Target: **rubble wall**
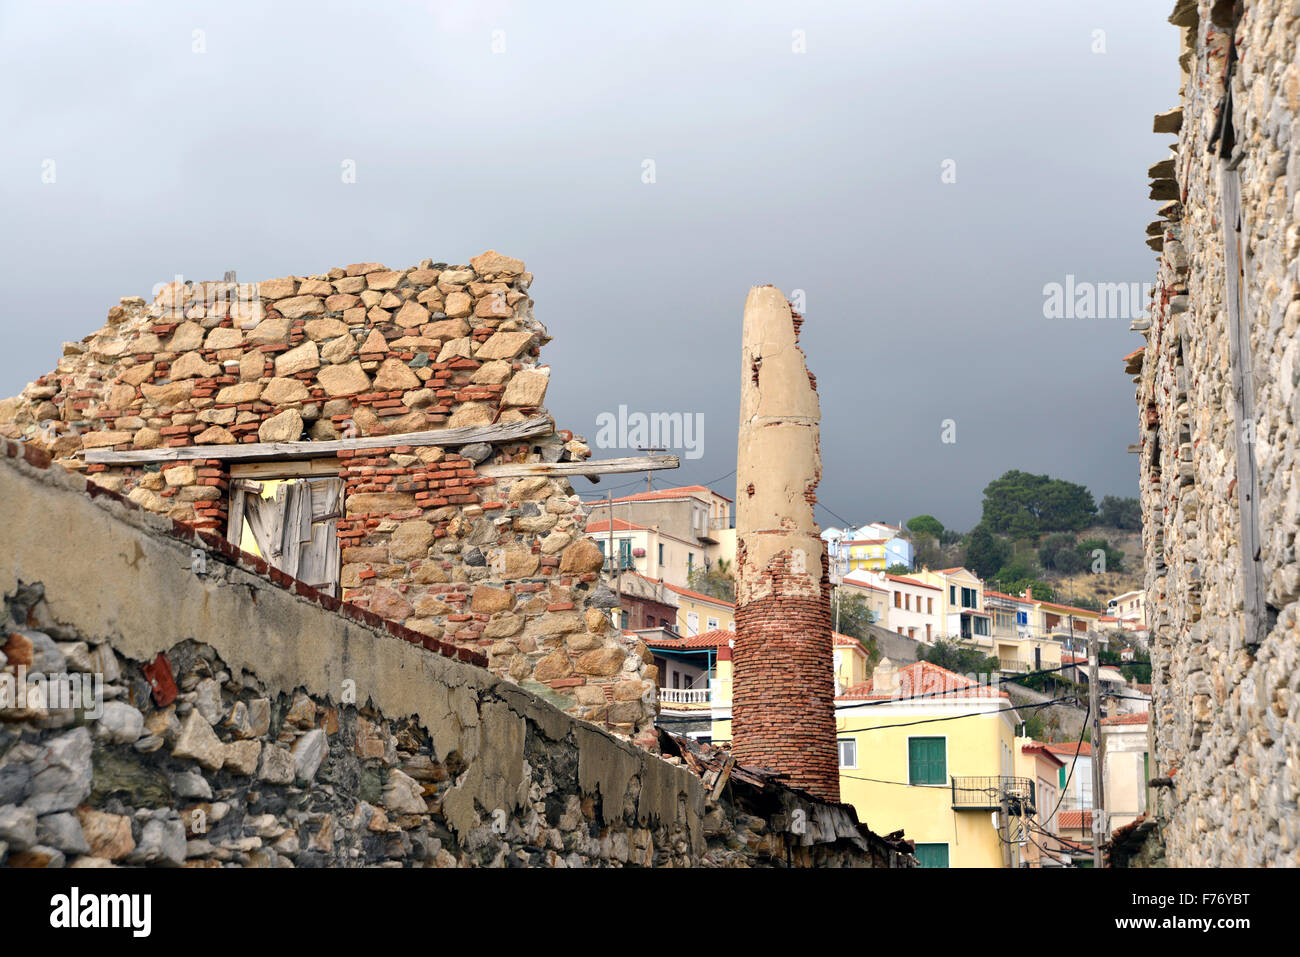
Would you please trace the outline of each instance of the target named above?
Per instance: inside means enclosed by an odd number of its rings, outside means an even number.
[[[586,722],[474,664],[472,652],[446,644],[430,651],[417,633],[297,583],[271,579],[255,557],[237,552],[217,537],[167,520],[50,463],[36,448],[0,441],[0,681],[26,671],[92,673],[102,679],[102,702],[78,709],[27,699],[0,707],[0,865],[25,867],[74,866],[910,866],[906,850],[859,827],[852,811],[785,788],[750,795],[730,785],[707,788],[697,775]]]
[[[1177,143],[1155,168],[1152,198],[1164,201],[1150,243],[1160,251],[1156,294],[1137,381],[1147,600],[1152,612],[1154,747],[1152,775],[1173,775],[1173,786],[1157,792],[1168,864],[1172,866],[1300,865],[1300,622],[1300,568],[1294,539],[1300,523],[1300,404],[1300,287],[1296,271],[1300,246],[1300,7],[1278,0],[1246,3],[1239,23],[1233,23],[1233,4],[1179,0],[1170,19],[1182,33],[1181,111],[1156,117],[1156,130]],[[1222,178],[1234,169],[1240,183],[1247,360],[1253,372],[1254,417],[1235,411],[1226,266],[1225,229]],[[1243,428],[1258,466],[1260,559],[1266,590],[1266,638],[1256,646],[1245,637],[1237,432]],[[1231,128],[1220,128],[1231,88]],[[1232,80],[1224,83],[1234,45]]]
[[[559,701],[574,713],[653,747],[658,684],[652,657],[641,643],[610,627],[606,610],[617,602],[600,580],[602,554],[583,534],[586,521],[580,501],[565,478],[494,479],[480,473],[484,465],[586,458],[591,450],[570,434],[552,432],[515,442],[450,447],[402,445],[402,435],[423,430],[513,423],[543,415],[550,368],[540,365],[539,349],[550,337],[532,314],[531,276],[521,261],[489,251],[458,267],[427,261],[399,271],[374,262],[254,283],[176,281],[161,286],[152,302],[124,297],[97,332],[66,346],[57,368],[0,405],[0,433],[48,450],[58,463],[152,511],[197,528],[226,533],[230,503],[230,463],[217,458],[142,465],[88,464],[76,454],[87,449],[128,450],[393,436],[392,447],[338,453],[337,474],[345,483],[345,514],[338,524],[341,598],[426,635],[486,654],[493,671]]]

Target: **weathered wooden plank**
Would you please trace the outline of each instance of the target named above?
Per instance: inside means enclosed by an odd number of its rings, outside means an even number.
[[[343,467],[343,460],[331,456],[298,461],[275,461],[232,464],[230,470],[232,479],[246,479],[250,480],[337,476],[338,470]]]
[[[336,440],[177,447],[137,451],[85,450],[85,462],[92,464],[128,464],[195,459],[256,460],[300,459],[335,455],[339,452],[400,446],[437,446],[454,447],[479,443],[500,443],[549,434],[554,431],[554,422],[548,415],[509,423]]]
[[[678,455],[660,455],[632,457],[613,459],[548,463],[544,462],[510,463],[480,466],[477,471],[482,476],[498,478],[535,475],[548,476],[571,475],[586,476],[672,469],[679,468]]]

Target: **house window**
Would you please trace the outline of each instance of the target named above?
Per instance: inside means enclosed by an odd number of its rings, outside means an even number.
[[[931,625],[927,623],[925,627],[926,629],[926,641],[929,642],[931,641]]]
[[[927,614],[933,614],[933,598],[928,596],[927,601]]]
[[[693,553],[688,552],[687,561],[687,566],[688,576],[693,570]]]
[[[957,601],[956,594],[956,586],[950,585],[949,588],[949,598],[950,604],[955,605]]]
[[[699,616],[697,612],[692,611],[687,614],[687,631],[689,636],[693,636],[699,634]]]
[[[665,548],[664,544],[660,543],[657,548],[658,560],[658,564],[661,566],[665,564]]]
[[[972,618],[974,634],[987,636],[989,633],[988,619],[976,616]]]
[[[907,630],[907,635],[910,639],[915,637],[915,628],[910,628],[910,626]]]
[[[896,591],[893,596],[894,600],[894,608],[902,608],[902,598],[901,593]]]
[[[842,769],[857,769],[857,760],[856,739],[838,739],[839,759],[839,767]]]
[[[915,855],[921,868],[949,868],[949,845],[945,843],[917,843],[915,847]]]
[[[629,569],[633,567],[632,554],[632,543],[630,539],[621,539],[619,542],[619,563],[621,569]]]
[[[947,781],[946,760],[946,739],[942,737],[911,737],[909,741],[909,785],[945,785]]]
[[[904,606],[905,610],[910,610],[910,595],[904,595]]]
[[[963,587],[961,590],[961,599],[962,607],[975,609],[978,607],[977,594],[975,589]]]
[[[711,617],[707,619],[707,629],[710,631],[719,630],[719,619]]]

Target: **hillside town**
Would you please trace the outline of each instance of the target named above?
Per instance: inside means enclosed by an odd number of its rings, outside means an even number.
[[[1093,918],[1112,883],[1163,880],[1175,869],[1300,867],[1300,555],[1300,5],[1271,0],[1172,0],[1176,104],[1150,120],[1163,152],[1147,171],[1154,218],[1141,240],[1157,258],[1144,312],[1125,320],[1129,346],[1106,357],[1105,387],[1121,397],[1126,431],[1104,434],[1128,477],[1098,481],[1087,460],[1038,450],[1000,412],[963,428],[985,464],[924,472],[907,447],[892,447],[886,464],[919,492],[845,465],[882,424],[831,399],[841,332],[805,306],[805,290],[764,281],[728,284],[725,347],[710,350],[708,380],[633,361],[637,346],[600,296],[600,364],[631,391],[639,377],[661,390],[655,431],[630,437],[626,397],[588,387],[583,364],[548,346],[592,338],[562,299],[551,308],[524,259],[491,248],[439,258],[333,260],[197,280],[176,273],[145,290],[125,283],[60,346],[19,352],[25,385],[0,402],[0,871],[111,889],[125,868],[167,872],[148,885],[172,920],[187,912],[172,869],[864,869],[918,909],[946,869],[1111,871],[1050,877],[1053,899],[1085,880]],[[722,453],[697,406],[737,409]],[[1045,345],[1015,342],[1061,373],[1083,374]],[[703,335],[658,315],[646,338]],[[993,875],[1024,891],[1032,875]],[[886,346],[862,364],[898,361]]]

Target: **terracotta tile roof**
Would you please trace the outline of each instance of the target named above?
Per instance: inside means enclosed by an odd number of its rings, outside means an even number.
[[[1079,613],[1087,616],[1100,617],[1099,612],[1083,608],[1044,601],[1037,602],[1044,607],[1071,612]]]
[[[1049,742],[1044,745],[1050,752],[1070,756],[1076,755],[1076,742]],[[1085,756],[1090,757],[1092,753],[1091,744],[1090,742],[1085,741],[1078,745],[1077,755],[1083,757]]]
[[[1005,599],[1027,605],[1033,604],[1033,601],[1022,596],[1016,596],[985,588],[984,593],[986,597],[990,596]]]
[[[864,540],[849,540],[840,542],[843,545],[881,545],[885,544],[890,540],[886,539],[868,539]]]
[[[664,582],[664,586],[675,593],[696,600],[703,601],[734,610],[734,602],[729,601],[683,588]]]
[[[1101,722],[1102,725],[1117,726],[1144,725],[1148,723],[1149,713],[1146,711],[1132,713],[1103,718]]]
[[[838,696],[836,700],[863,700],[923,697],[939,699],[997,698],[1008,699],[1007,693],[982,684],[930,662],[920,661],[897,670],[900,692],[896,694],[874,692],[873,679],[848,689]]]
[[[686,636],[676,639],[643,639],[648,647],[668,650],[679,649],[702,649],[722,647],[735,638],[735,633],[727,630],[714,630],[693,636]]]
[[[1022,753],[1029,754],[1038,754],[1052,761],[1060,767],[1064,767],[1065,763],[1053,753],[1047,745],[1041,742],[1035,741],[1029,743],[1022,746]]]
[[[614,504],[647,501],[653,501],[696,496],[691,493],[700,493],[706,495],[716,496],[729,502],[733,500],[704,486],[694,485],[649,491],[612,499]],[[584,504],[597,506],[609,504],[609,499],[592,501]]]
[[[860,649],[863,647],[861,642],[857,638],[836,632],[833,635],[833,642],[835,646],[844,647],[855,647]]]
[[[931,585],[912,578],[887,574],[886,577],[889,580],[914,586],[919,587],[942,591],[939,586]]]
[[[853,573],[849,573],[844,576],[840,584],[875,591],[884,594],[889,594],[888,590],[852,577]]]
[[[650,530],[650,527],[632,523],[617,517],[613,519],[614,524],[613,531]],[[587,523],[586,533],[607,532],[611,529],[609,520],[599,520]]]
[[[1090,831],[1092,826],[1092,812],[1089,808],[1082,810],[1070,810],[1060,811],[1057,816],[1057,827],[1061,830],[1085,830]]]

